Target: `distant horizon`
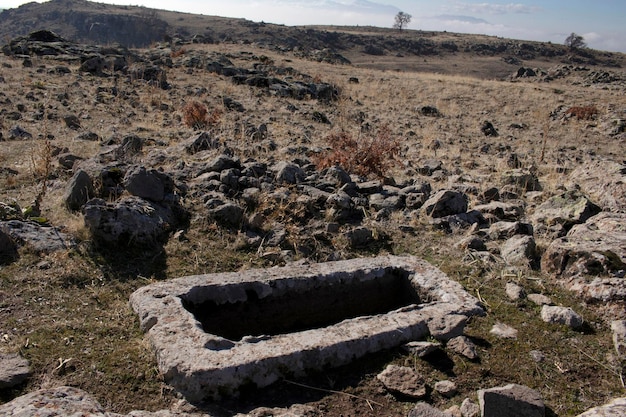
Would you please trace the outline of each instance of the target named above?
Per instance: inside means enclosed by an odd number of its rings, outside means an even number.
[[[242,18],[253,21],[294,26],[369,26],[381,28],[391,28],[395,16],[400,10],[413,16],[406,29],[429,31],[485,35],[511,39],[564,44],[566,37],[572,33],[582,36],[589,47],[596,50],[626,53],[626,26],[621,22],[626,13],[626,3],[622,0],[599,0],[592,4],[585,0],[570,0],[566,2],[559,0],[520,0],[516,3],[501,3],[484,0],[443,0],[434,4],[425,0],[318,0],[314,1],[296,0],[232,0],[225,2],[214,0],[180,0],[174,3],[164,0],[152,0],[148,6],[125,0],[108,0],[95,2],[118,5],[141,6],[156,9],[233,18]],[[10,0],[0,0],[0,10],[18,7],[30,1]]]

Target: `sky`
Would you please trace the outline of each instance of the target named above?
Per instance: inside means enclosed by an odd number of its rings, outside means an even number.
[[[134,1],[114,0],[103,0],[102,3],[131,5],[209,15],[244,18],[254,21],[290,25],[367,25],[383,27],[392,27],[397,12],[402,11],[412,16],[409,29],[485,34],[515,39],[563,43],[566,37],[573,32],[584,37],[589,47],[600,50],[626,52],[626,0],[518,0],[517,2],[474,0],[459,1],[455,0],[239,0],[138,0]],[[16,7],[27,2],[17,0],[0,0],[0,8]]]

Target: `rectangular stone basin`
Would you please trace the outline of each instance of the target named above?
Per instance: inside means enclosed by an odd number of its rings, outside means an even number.
[[[284,267],[192,276],[156,283],[139,289],[131,295],[130,301],[156,353],[159,368],[166,381],[192,402],[234,394],[244,385],[266,386],[282,378],[302,375],[306,370],[343,365],[366,354],[395,347],[430,335],[443,340],[460,335],[468,316],[483,313],[477,299],[466,293],[461,286],[432,265],[415,257],[384,256],[380,257],[314,264],[295,264]]]

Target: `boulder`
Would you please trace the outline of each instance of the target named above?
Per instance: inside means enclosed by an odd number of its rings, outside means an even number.
[[[468,204],[468,197],[464,194],[460,192],[451,190],[440,190],[427,200],[422,207],[422,210],[429,216],[436,218],[463,213],[467,212]]]
[[[147,169],[142,166],[137,166],[128,170],[123,181],[125,189],[132,195],[137,197],[156,202],[160,202],[164,200],[166,193],[173,193],[173,182],[169,175],[154,169]]]
[[[279,183],[295,184],[304,181],[306,176],[303,170],[296,164],[284,161],[282,161],[275,164],[272,168],[275,174],[275,180]]]
[[[615,399],[605,405],[593,408],[575,417],[622,417],[626,415],[626,397]]]
[[[208,132],[201,132],[190,137],[181,144],[182,146],[188,154],[195,154],[199,152],[211,149],[218,149],[220,146],[220,142],[216,139],[211,136]]]
[[[73,246],[72,239],[55,227],[45,226],[32,221],[9,220],[0,222],[0,231],[9,236],[19,246],[28,246],[37,253],[49,253],[67,249]]]
[[[68,183],[63,199],[66,208],[72,211],[79,211],[87,201],[95,196],[95,191],[91,177],[86,172],[79,168]]]
[[[63,417],[68,416],[79,417],[208,417],[212,415],[205,412],[197,413],[173,410],[161,410],[155,412],[136,410],[124,415],[106,411],[102,406],[92,395],[78,388],[66,386],[62,386],[54,388],[38,390],[16,398],[0,406],[0,415],[5,416],[36,417]],[[268,415],[287,417],[295,414],[286,412],[282,414],[278,413],[266,414],[257,414],[261,416]],[[298,415],[307,415],[297,413],[303,411],[307,406],[293,407],[293,411]]]
[[[501,255],[507,264],[519,266],[528,266],[532,267],[536,266],[537,252],[535,241],[532,236],[522,235],[518,235],[507,240],[501,247]]]
[[[562,324],[574,329],[581,328],[584,322],[582,317],[572,309],[568,307],[542,305],[541,317],[544,322],[554,324]]]
[[[167,235],[179,224],[184,214],[181,208],[175,205],[163,205],[134,196],[130,196],[113,203],[108,203],[101,199],[92,199],[85,204],[83,211],[85,225],[95,239],[103,243],[117,245],[140,245],[153,246],[166,239]]]
[[[571,191],[550,198],[546,201],[536,208],[530,219],[538,232],[547,234],[552,237],[563,237],[574,225],[583,223],[600,212],[601,208],[593,203],[584,195],[577,191]]]
[[[363,226],[353,228],[345,233],[345,237],[346,237],[351,248],[361,248],[367,246],[375,241],[374,236],[372,230],[367,227]]]
[[[517,221],[513,222],[503,221],[499,221],[492,224],[486,232],[488,237],[493,240],[500,240],[512,238],[516,235],[527,235],[532,236],[534,231],[533,227],[530,224]]]
[[[509,185],[514,186],[517,190],[526,192],[527,191],[541,191],[542,189],[537,176],[536,173],[526,169],[512,169],[514,170],[507,171],[502,174],[502,181],[504,185]]]
[[[390,391],[394,393],[399,394],[415,399],[419,399],[425,397],[427,393],[427,388],[423,377],[420,375],[412,368],[394,365],[388,365],[384,371],[377,375],[377,379],[382,382],[385,387]]]
[[[481,212],[486,218],[500,220],[517,221],[524,213],[524,203],[520,201],[506,202],[496,201],[492,201],[488,203],[475,206],[472,208]]]
[[[626,213],[626,164],[607,160],[599,160],[584,164],[572,172],[569,178],[572,183],[580,187],[581,191],[590,196],[603,210]]]
[[[11,236],[0,228],[0,265],[14,261],[18,256],[18,246]]]
[[[566,236],[555,240],[549,245],[542,258],[542,270],[546,273],[564,277],[569,277],[580,274],[589,275],[610,275],[619,271],[626,270],[626,214],[603,212],[589,219],[586,223],[574,226]]]
[[[229,227],[233,227],[237,228],[241,226],[244,218],[244,208],[233,202],[227,202],[208,209],[208,217],[220,224]]]
[[[545,406],[539,392],[527,387],[515,384],[510,384],[505,386],[488,389],[482,389],[478,391],[479,405],[482,417],[545,417]]]
[[[29,366],[29,362],[18,354],[6,354],[0,353],[0,390],[14,387],[26,381],[31,375],[31,371]]]

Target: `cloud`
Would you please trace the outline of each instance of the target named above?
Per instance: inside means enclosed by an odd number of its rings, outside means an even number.
[[[456,15],[439,15],[437,16],[433,16],[433,20],[434,19],[440,20],[446,22],[461,22],[473,24],[489,24],[489,22],[483,19],[470,16]]]
[[[495,3],[467,3],[459,2],[452,5],[452,10],[463,13],[490,14],[488,15],[519,14],[531,14],[536,13],[542,10],[542,7],[516,3],[501,4]]]

